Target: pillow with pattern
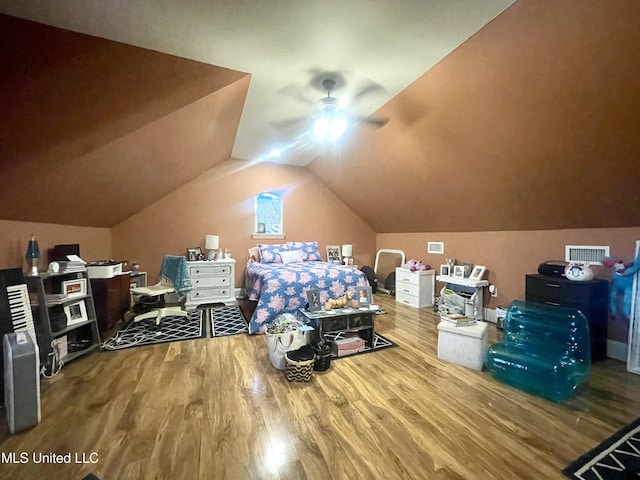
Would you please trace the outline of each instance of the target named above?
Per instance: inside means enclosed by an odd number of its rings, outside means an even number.
[[[273,245],[259,244],[258,245],[260,252],[261,263],[282,263],[282,258],[280,254],[281,251],[289,251],[289,246],[286,244],[277,244]]]
[[[301,252],[302,260],[305,261],[321,261],[323,260],[320,254],[317,242],[313,241],[314,242],[288,242],[289,248],[292,250],[298,250]]]

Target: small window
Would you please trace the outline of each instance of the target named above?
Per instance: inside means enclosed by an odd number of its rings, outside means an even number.
[[[258,235],[283,235],[283,199],[281,194],[276,192],[265,192],[257,195],[255,199],[255,221],[254,232]]]

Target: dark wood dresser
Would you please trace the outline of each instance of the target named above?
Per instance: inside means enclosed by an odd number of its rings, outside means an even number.
[[[570,281],[563,277],[556,277],[537,274],[526,275],[526,301],[555,306],[574,308],[580,310],[587,318],[589,325],[591,348],[591,362],[607,359],[607,338],[609,281],[603,280],[595,280],[584,282]]]
[[[92,289],[99,329],[101,334],[112,328],[118,321],[122,320],[124,315],[130,308],[130,293],[131,276],[127,273],[109,278],[94,278],[90,280]]]

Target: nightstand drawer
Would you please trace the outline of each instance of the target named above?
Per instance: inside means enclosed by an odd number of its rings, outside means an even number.
[[[204,300],[212,300],[226,298],[230,297],[230,289],[226,288],[205,288],[203,289],[193,290],[189,292],[188,300],[195,302],[201,302]]]
[[[229,265],[206,265],[204,266],[189,266],[189,274],[191,277],[200,276],[227,275],[231,275],[232,267]]]
[[[221,286],[225,287],[230,285],[232,279],[228,276],[222,276],[220,277],[205,277],[201,278],[195,277],[192,280],[192,284],[194,289],[198,288],[211,287],[217,287]]]

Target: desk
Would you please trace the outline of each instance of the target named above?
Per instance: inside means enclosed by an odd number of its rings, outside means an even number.
[[[101,334],[109,330],[118,322],[123,319],[124,315],[130,308],[131,297],[129,291],[130,290],[131,278],[128,272],[109,278],[90,278],[99,330]]]
[[[325,333],[338,332],[357,332],[359,336],[365,340],[365,344],[370,348],[373,348],[374,318],[376,314],[376,310],[369,309],[365,310],[361,310],[356,308],[343,308],[328,311],[322,310],[316,312],[312,312],[302,309],[298,309],[312,327],[314,327],[314,337],[313,342],[317,342],[321,340]]]
[[[468,297],[465,301],[465,315],[476,320],[484,320],[483,305],[483,288],[489,285],[488,280],[475,280],[468,277],[462,278],[448,276],[438,275],[435,280],[448,284],[440,291],[442,296],[443,290],[448,287],[457,293],[463,293]],[[463,288],[455,288],[456,285]]]

